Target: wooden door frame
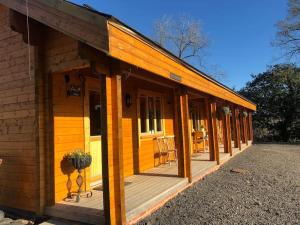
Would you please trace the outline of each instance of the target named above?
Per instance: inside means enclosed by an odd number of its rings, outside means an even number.
[[[99,84],[100,80],[100,79],[96,77],[93,77],[86,75],[84,77],[83,92],[84,90],[83,102],[83,106],[84,110],[83,114],[84,124],[84,136],[85,148],[85,152],[91,152],[90,149],[90,145],[91,139],[95,138],[99,138],[101,143],[102,137],[102,135],[96,136],[91,136],[90,133],[90,116],[89,105],[90,107],[89,94],[91,92],[95,92],[99,93],[99,97],[101,97],[101,85],[99,85],[99,87],[98,91],[96,87],[91,87],[93,88],[88,87],[87,80],[89,79],[93,79],[95,80],[95,84]],[[94,183],[97,181],[92,181],[92,177],[90,176],[91,177],[87,178],[90,179],[90,187],[87,187],[87,189],[91,187],[92,183]],[[102,180],[102,170],[101,173],[99,180]],[[90,173],[91,176],[91,173],[91,167],[89,167]]]

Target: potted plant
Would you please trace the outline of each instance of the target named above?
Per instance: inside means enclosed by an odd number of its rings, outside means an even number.
[[[82,170],[90,166],[92,161],[92,159],[91,155],[80,150],[74,150],[76,151],[67,154],[66,157],[66,158],[72,162],[72,166],[80,172]]]
[[[230,108],[228,106],[224,106],[223,108],[222,106],[223,113],[226,115],[230,114]]]
[[[246,117],[248,116],[248,112],[247,111],[243,111],[243,116]]]
[[[76,200],[78,203],[80,200],[80,196],[82,191],[81,188],[84,181],[84,179],[81,174],[82,170],[90,166],[92,162],[92,156],[88,153],[86,153],[80,150],[75,150],[74,152],[68,153],[69,154],[65,155],[65,159],[71,161],[72,165],[78,172],[78,176],[76,180],[77,186],[78,184],[78,189],[77,193]]]

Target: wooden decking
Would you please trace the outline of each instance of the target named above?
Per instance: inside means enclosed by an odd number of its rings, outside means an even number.
[[[174,162],[171,166],[166,164],[146,171],[138,175],[131,176],[125,179],[125,194],[126,216],[128,222],[148,209],[153,207],[173,194],[181,190],[189,184],[187,178],[180,178],[177,176],[178,172],[178,166]],[[54,206],[46,208],[46,215],[92,224],[104,224],[103,197],[103,193],[101,187],[93,189],[93,196],[90,198],[82,198],[80,202],[78,203],[73,200],[59,202]],[[193,154],[191,163],[192,169],[192,176],[195,181],[217,165],[215,161],[209,161],[209,154],[208,152]],[[230,157],[229,153],[220,152],[220,159],[221,163],[227,161]],[[234,155],[240,152],[237,148],[233,148],[233,153]],[[247,146],[243,145],[244,149]]]

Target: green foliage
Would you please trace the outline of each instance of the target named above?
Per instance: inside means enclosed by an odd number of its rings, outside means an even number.
[[[224,106],[223,108],[222,106],[223,113],[226,115],[230,114],[230,108],[228,106]]]
[[[89,167],[91,164],[92,160],[92,156],[88,153],[86,153],[80,150],[74,150],[76,151],[66,154],[64,158],[69,160],[71,161],[74,168],[80,170],[78,169],[83,169]]]
[[[248,98],[257,104],[257,110],[253,115],[253,124],[255,140],[258,141],[279,141],[300,142],[300,68],[295,67],[294,65],[286,64],[276,65],[271,67],[265,72],[256,75],[252,75],[253,80],[247,83],[245,87],[238,92]]]

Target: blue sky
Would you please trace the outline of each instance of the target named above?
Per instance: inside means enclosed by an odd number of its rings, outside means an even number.
[[[287,0],[184,0],[153,0],[149,1],[133,0],[71,0],[75,3],[80,4],[86,3],[100,11],[111,14],[142,33],[150,37],[153,37],[153,27],[154,21],[160,18],[164,15],[172,15],[187,14],[201,21],[203,26],[204,31],[210,40],[210,44],[206,52],[205,63],[208,68],[213,68],[215,64],[227,75],[222,82],[230,87],[241,88],[251,79],[250,75],[265,71],[268,65],[283,62],[278,59],[281,51],[271,46],[271,42],[275,37],[276,29],[275,24],[286,16],[287,10]],[[204,68],[198,68],[203,70],[206,72]]]

